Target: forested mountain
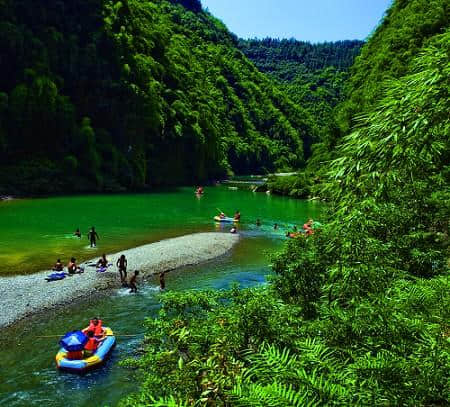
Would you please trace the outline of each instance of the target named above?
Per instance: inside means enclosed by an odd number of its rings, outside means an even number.
[[[239,46],[248,58],[252,60],[259,69],[273,77],[289,97],[297,104],[305,109],[310,113],[315,130],[313,139],[305,147],[308,158],[311,154],[311,144],[320,142],[335,126],[334,109],[338,104],[344,101],[344,86],[347,79],[349,70],[364,43],[360,41],[340,41],[315,44],[294,40],[282,40],[268,38],[261,40],[239,40]]]
[[[450,178],[450,58],[450,28],[448,22],[448,0],[395,0],[384,21],[365,47],[351,75],[346,111],[356,124],[355,131],[336,137],[332,162],[325,163],[320,189],[328,198],[328,213],[322,220],[324,225],[312,235],[291,239],[282,252],[271,260],[275,276],[267,287],[253,289],[186,293],[169,293],[163,297],[159,320],[148,319],[145,351],[142,358],[130,360],[127,364],[138,369],[138,376],[142,381],[141,391],[123,401],[123,406],[179,406],[210,405],[250,407],[289,406],[441,406],[450,404],[449,369],[450,309],[449,248]]]
[[[137,189],[153,185],[191,183],[224,176],[228,172],[242,173],[284,170],[301,166],[305,160],[303,142],[310,144],[312,132],[307,113],[292,102],[236,48],[237,40],[217,19],[202,10],[199,0],[167,1],[110,0],[64,1],[2,0],[0,10],[0,193],[42,193],[63,191]]]
[[[261,72],[270,73],[282,81],[292,81],[299,75],[325,69],[329,67],[333,67],[339,71],[346,71],[352,66],[354,59],[359,53],[363,42],[358,40],[350,40],[313,44],[293,39],[284,39],[282,40],[270,38],[260,40],[256,39],[243,40],[239,40],[239,46],[248,58],[252,60]]]
[[[383,81],[392,78],[399,78],[411,72],[411,61],[420,53],[422,48],[436,35],[442,33],[449,27],[450,3],[445,0],[400,0],[394,2],[392,7],[388,10],[383,20],[367,44],[363,48],[360,56],[356,58],[355,63],[351,70],[351,76],[346,91],[346,101],[341,109],[339,123],[343,134],[348,133],[355,124],[357,116],[368,109],[384,95]]]
[[[309,160],[307,168],[309,175],[306,179],[316,178],[322,181],[328,170],[326,163],[338,156],[336,148],[342,139],[360,125],[359,117],[363,114],[371,112],[373,106],[385,96],[386,80],[397,79],[412,72],[412,60],[420,54],[423,48],[431,42],[435,36],[445,32],[449,25],[450,5],[448,1],[442,0],[418,0],[404,1],[400,0],[394,2],[368,42],[361,50],[361,55],[357,56],[354,65],[350,68],[348,80],[341,82],[340,95],[341,99],[334,109],[330,109],[330,105],[322,104],[316,104],[316,109],[321,105],[329,120],[320,132],[320,138],[313,147],[312,156]],[[301,104],[312,111],[305,102]],[[312,95],[306,94],[306,101]],[[295,101],[299,103],[299,99],[294,97]]]

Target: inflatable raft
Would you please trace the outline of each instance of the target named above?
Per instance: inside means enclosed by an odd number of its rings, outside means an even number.
[[[63,279],[66,277],[66,273],[64,272],[57,272],[49,275],[46,279],[49,282],[54,281],[58,281]]]
[[[89,357],[77,360],[73,360],[67,359],[67,351],[63,348],[60,349],[56,356],[56,364],[59,369],[66,371],[78,373],[82,373],[94,368],[98,367],[105,362],[116,343],[116,339],[111,328],[104,327],[107,337],[100,345],[96,351]]]
[[[226,218],[220,218],[219,216],[215,216],[214,219],[217,222],[224,223],[228,223],[239,222],[239,220],[235,220],[234,218],[224,217]]]

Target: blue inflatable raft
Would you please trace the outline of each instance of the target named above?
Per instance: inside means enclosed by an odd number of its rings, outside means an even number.
[[[104,363],[110,354],[116,343],[116,339],[111,328],[104,327],[105,331],[107,337],[100,345],[96,351],[91,356],[77,360],[71,360],[67,358],[67,351],[62,347],[56,355],[56,364],[59,369],[66,371],[77,373],[83,373],[91,369],[98,367]]]
[[[58,281],[63,279],[66,277],[66,273],[62,272],[57,272],[49,275],[46,279],[49,282],[54,281]]]
[[[220,216],[215,216],[214,219],[215,222],[226,223],[236,223],[240,221],[233,218],[226,217],[224,218],[220,218]]]

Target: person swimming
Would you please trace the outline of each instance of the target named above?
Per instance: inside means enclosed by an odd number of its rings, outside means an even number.
[[[256,221],[256,226],[259,226],[257,227],[261,226],[261,220],[258,218]]]

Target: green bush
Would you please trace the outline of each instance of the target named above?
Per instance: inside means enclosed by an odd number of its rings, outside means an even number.
[[[270,176],[266,184],[266,188],[275,194],[289,196],[297,198],[306,198],[310,197],[312,180],[306,173],[301,173],[291,176]]]

